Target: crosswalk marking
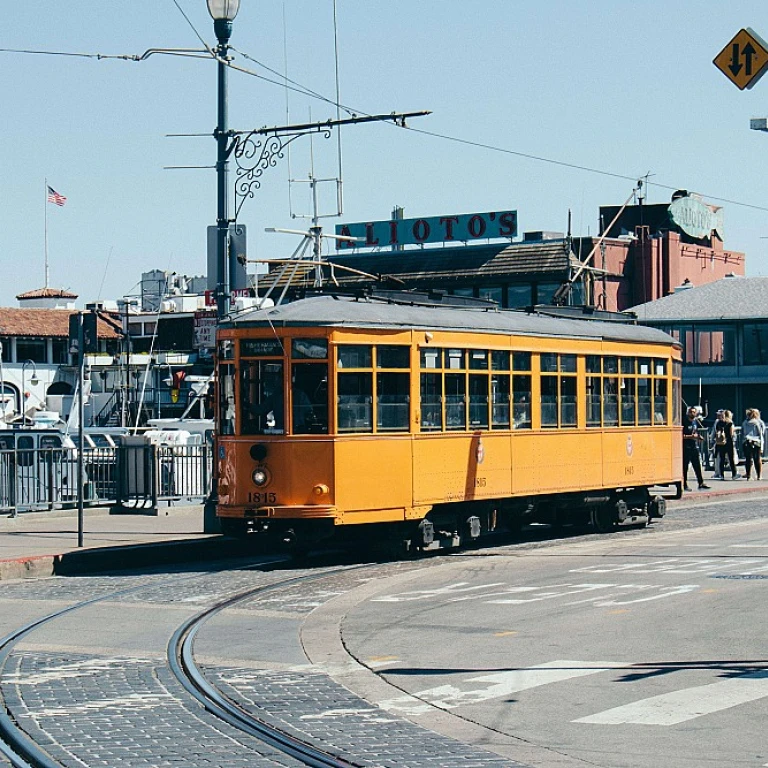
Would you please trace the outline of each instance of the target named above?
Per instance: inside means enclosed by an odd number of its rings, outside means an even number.
[[[590,662],[566,660],[557,660],[536,666],[477,676],[465,679],[464,683],[486,683],[465,691],[455,685],[443,685],[392,700],[381,702],[381,706],[390,711],[396,711],[406,715],[417,715],[425,713],[434,707],[450,709],[466,704],[476,703],[505,696],[525,690],[548,684],[608,671],[617,668],[626,668],[628,664],[617,662]]]
[[[712,559],[703,559],[693,560],[672,557],[661,560],[627,564],[621,563],[592,565],[571,569],[570,573],[603,574],[611,573],[638,574],[706,574],[733,569],[745,569],[750,565],[749,572],[767,570],[768,568],[763,559],[736,558],[732,560]]]
[[[768,670],[763,670],[716,683],[684,689],[638,701],[630,704],[603,711],[590,716],[578,719],[572,722],[605,725],[632,724],[669,726],[768,696]]]

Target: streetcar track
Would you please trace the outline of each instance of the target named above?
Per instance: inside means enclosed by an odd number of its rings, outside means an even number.
[[[207,680],[195,662],[193,651],[194,640],[200,628],[211,618],[223,610],[256,595],[348,571],[353,568],[341,568],[319,575],[299,576],[277,584],[258,587],[229,598],[198,614],[178,628],[168,645],[168,660],[172,670],[183,687],[212,713],[240,729],[262,740],[314,768],[358,768],[362,763],[352,761],[302,740],[250,713],[227,697]]]
[[[60,764],[55,761],[15,724],[2,692],[2,681],[8,660],[15,646],[34,631],[66,615],[98,603],[110,601],[130,595],[145,589],[157,587],[156,583],[149,580],[142,583],[77,602],[34,620],[13,631],[0,639],[0,753],[7,757],[14,768],[61,768]],[[268,569],[281,563],[276,562],[251,565],[249,569],[260,567]],[[185,574],[181,581],[200,578],[200,573]],[[216,570],[222,572],[228,569],[231,563]],[[168,582],[178,581],[169,579]]]
[[[212,714],[228,723],[239,731],[249,735],[314,768],[356,768],[362,764],[325,751],[317,746],[301,740],[247,712],[218,691],[206,680],[194,662],[192,648],[197,632],[207,620],[229,606],[233,606],[255,596],[296,584],[314,581],[365,567],[370,564],[360,564],[324,570],[320,573],[301,575],[240,591],[217,603],[184,622],[175,632],[168,644],[167,661],[175,677],[200,705]],[[93,605],[127,597],[148,589],[157,589],[157,582],[147,581],[142,583],[77,602],[31,621],[0,639],[0,757],[6,757],[14,768],[61,768],[61,764],[57,762],[23,730],[15,723],[2,691],[2,683],[7,663],[16,645],[35,631],[64,616]],[[283,563],[259,563],[247,569],[260,568],[270,571]],[[200,574],[185,575],[183,580],[199,578]],[[178,582],[169,578],[168,583]]]

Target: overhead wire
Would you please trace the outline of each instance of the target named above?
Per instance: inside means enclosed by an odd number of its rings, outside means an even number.
[[[172,0],[205,48],[204,52],[191,49],[149,49],[140,55],[111,55],[96,53],[68,52],[24,49],[0,48],[0,53],[12,53],[61,56],[98,59],[112,59],[140,61],[155,53],[199,57],[206,52],[215,60],[223,63],[231,69],[256,78],[268,83],[321,101],[354,116],[358,115],[369,116],[367,112],[350,107],[309,88],[266,65],[253,57],[231,46],[229,48],[282,80],[274,80],[259,73],[220,58],[199,33],[176,0]],[[554,159],[434,131],[409,126],[403,126],[412,132],[454,143],[580,171],[628,181],[637,181],[638,176],[604,170],[576,163]],[[768,207],[701,192],[707,199],[754,210],[768,212]],[[654,181],[646,185],[672,191],[680,189],[680,185],[669,185]]]

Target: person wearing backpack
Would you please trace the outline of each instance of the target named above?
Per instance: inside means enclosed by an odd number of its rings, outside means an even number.
[[[762,470],[762,453],[764,444],[766,425],[762,420],[758,409],[752,408],[746,410],[746,419],[742,425],[743,452],[745,459],[745,476],[747,480],[751,479],[751,469],[754,464],[755,478],[760,481]]]
[[[715,479],[724,479],[725,471],[725,463],[727,459],[731,472],[733,481],[739,479],[735,454],[734,435],[734,427],[732,419],[732,412],[726,409],[717,411],[717,420],[714,425],[715,461]]]

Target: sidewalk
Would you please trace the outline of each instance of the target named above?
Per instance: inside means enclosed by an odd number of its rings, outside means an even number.
[[[714,470],[703,470],[705,485],[710,486],[706,489],[700,489],[692,468],[688,470],[688,487],[692,490],[683,492],[683,499],[699,499],[714,496],[721,496],[739,493],[768,492],[768,462],[763,466],[762,479],[757,481],[753,471],[751,480],[747,480],[744,476],[744,467],[739,465],[737,479],[732,479],[730,470],[726,471],[724,479],[714,479]]]
[[[62,510],[20,513],[16,518],[0,517],[0,580],[67,574],[122,568],[145,567],[213,555],[224,545],[234,543],[218,535],[203,533],[203,505],[184,506],[160,507],[157,514],[110,514],[108,508],[89,508],[84,511],[83,532],[83,547],[78,547],[78,525],[77,510]]]

